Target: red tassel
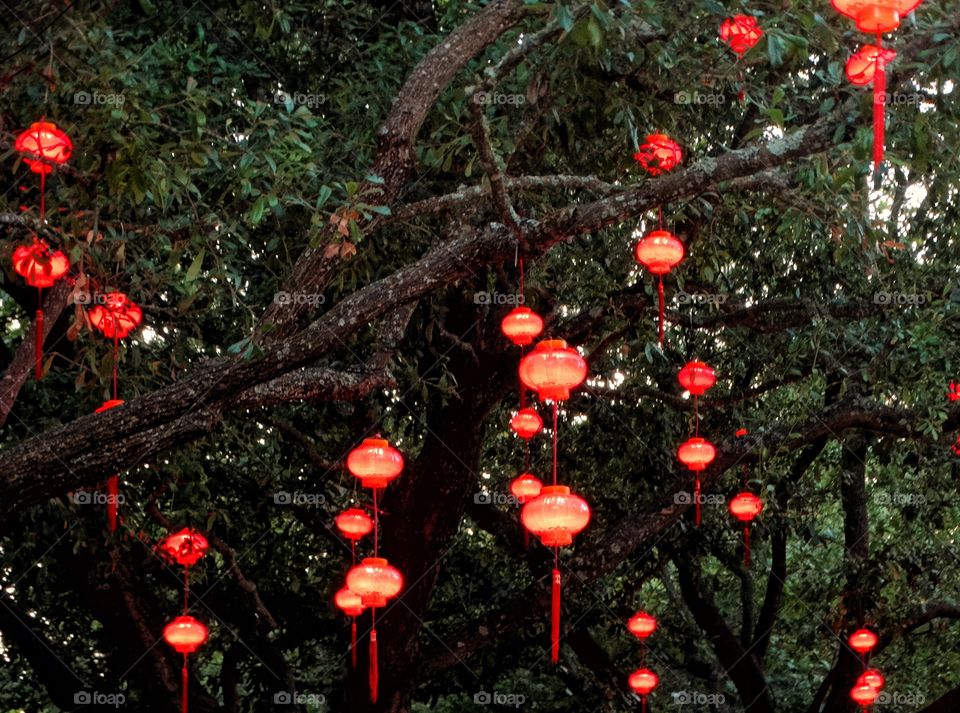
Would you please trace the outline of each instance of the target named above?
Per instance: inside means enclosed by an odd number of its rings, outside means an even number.
[[[35,322],[35,379],[38,381],[43,379],[43,364],[44,324],[44,313],[42,309],[38,309],[36,313]]]
[[[751,559],[750,530],[749,525],[745,525],[744,530],[744,560],[746,569],[750,567]]]
[[[642,696],[642,713],[646,713],[647,708],[646,707],[646,696]]]
[[[118,475],[113,475],[108,478],[107,485],[107,512],[109,529],[112,534],[116,531],[117,523],[118,499]]]
[[[658,337],[659,345],[662,347],[664,340],[664,329],[665,307],[665,298],[662,274],[659,279],[658,288],[659,308]]]
[[[695,523],[696,527],[700,527],[701,521],[701,484],[699,476],[696,476],[695,481]]]
[[[376,629],[372,628],[370,636],[369,669],[369,677],[370,699],[372,704],[376,704],[378,699],[378,650]]]
[[[558,663],[559,658],[561,601],[561,574],[558,569],[554,569],[552,579],[552,612],[551,635],[551,660],[554,664]]]
[[[184,658],[184,663],[182,669],[182,713],[188,713],[188,680],[187,657],[185,653]]]
[[[873,158],[875,166],[875,170],[879,171],[884,161],[885,147],[885,114],[886,92],[886,75],[885,64],[882,56],[878,55],[876,62],[876,69],[874,77],[874,94],[873,117],[874,122],[873,151]]]
[[[356,617],[351,617],[351,652],[352,668],[356,669],[357,665],[357,630]]]

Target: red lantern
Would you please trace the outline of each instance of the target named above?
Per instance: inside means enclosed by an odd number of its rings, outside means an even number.
[[[878,691],[882,689],[885,685],[885,678],[879,670],[875,669],[867,669],[857,680],[857,685],[866,685]]]
[[[533,475],[529,473],[523,473],[513,480],[510,485],[510,492],[516,498],[518,503],[522,505],[533,499],[540,495],[543,485],[541,481]]]
[[[890,32],[898,28],[903,18],[919,6],[923,0],[831,0],[833,7],[842,14],[854,20],[861,31],[868,34],[881,34]]]
[[[129,299],[123,292],[112,292],[104,295],[104,304],[94,306],[88,313],[92,326],[108,338],[116,340],[125,338],[141,323],[143,315],[141,308]]]
[[[658,341],[662,347],[664,336],[664,325],[665,303],[663,280],[663,275],[670,272],[670,270],[681,262],[684,256],[684,246],[673,234],[664,230],[655,230],[650,233],[640,240],[635,249],[636,260],[643,265],[654,275],[659,276],[658,291],[659,306],[658,317]]]
[[[646,141],[634,155],[634,159],[652,176],[658,176],[673,169],[682,162],[683,154],[680,145],[665,134],[655,133],[646,137]]]
[[[346,464],[349,471],[356,477],[360,479],[362,486],[375,489],[384,488],[403,471],[404,461],[402,454],[397,450],[389,445],[388,441],[378,438],[368,438],[348,454]]]
[[[361,564],[355,566],[348,571],[346,578],[347,588],[359,595],[364,606],[372,608],[381,608],[386,606],[388,600],[396,596],[403,588],[403,578],[400,572],[389,564],[386,559],[377,557],[363,559]]]
[[[59,251],[51,251],[47,243],[34,236],[32,244],[18,246],[14,251],[12,259],[14,270],[26,279],[27,284],[40,290],[51,287],[66,274],[70,266],[69,260],[65,254]],[[44,335],[44,312],[42,308],[42,301],[38,296],[38,308],[35,314],[34,332],[35,348],[35,378],[39,381],[42,377],[42,362]]]
[[[521,514],[521,520],[525,528],[540,538],[544,545],[554,547],[572,545],[573,537],[586,527],[590,519],[590,508],[586,501],[580,497],[571,493],[567,486],[552,485],[543,487],[538,496],[525,504]]]
[[[187,654],[195,652],[199,647],[207,641],[208,635],[208,628],[202,623],[189,615],[184,615],[176,618],[165,627],[163,634],[164,638],[178,653]]]
[[[683,388],[695,396],[701,396],[714,385],[716,380],[714,370],[708,365],[701,361],[690,361],[680,371],[678,375],[678,380]]]
[[[745,428],[740,428],[735,432],[735,436],[739,438],[748,435],[748,430]]]
[[[680,446],[678,450],[678,459],[691,470],[697,472],[705,470],[708,465],[714,460],[716,453],[714,446],[704,438],[698,437],[689,439]]]
[[[659,684],[659,678],[652,670],[645,668],[641,668],[631,674],[628,680],[630,688],[637,694],[642,697],[642,705],[644,712],[646,709],[646,696],[650,694]]]
[[[166,537],[159,545],[159,549],[162,555],[184,567],[189,567],[194,565],[207,553],[209,546],[207,539],[200,533],[189,528],[184,528],[179,531]]]
[[[361,615],[365,608],[359,595],[344,587],[339,590],[335,595],[334,600],[335,605],[346,615],[351,617],[351,657],[352,667],[356,669],[357,663],[356,645],[357,637],[357,630],[356,617]]]
[[[355,508],[351,508],[339,514],[335,519],[335,523],[342,536],[353,541],[357,541],[361,539],[373,530],[373,522],[366,512],[360,509]]]
[[[744,525],[744,561],[745,567],[750,567],[750,522],[759,515],[763,508],[763,504],[760,498],[749,492],[741,492],[732,499],[728,506],[730,513]]]
[[[521,306],[515,308],[503,318],[501,325],[502,333],[517,346],[525,346],[530,344],[542,333],[544,325],[543,319],[528,307]]]
[[[642,640],[648,638],[657,629],[657,622],[656,618],[649,614],[641,611],[629,619],[627,625],[630,632]]]
[[[758,43],[763,36],[763,31],[759,26],[755,17],[741,14],[724,20],[721,26],[720,38],[730,46],[731,50],[741,57]]]
[[[565,341],[560,339],[540,341],[534,350],[521,360],[519,368],[519,375],[522,383],[528,388],[537,391],[540,400],[560,401],[569,399],[571,389],[580,385],[587,377],[587,364],[575,349],[569,347]]]
[[[960,384],[955,382],[951,381],[948,386],[948,391],[947,398],[952,402],[960,400]]]
[[[531,438],[539,432],[543,426],[543,421],[535,409],[530,407],[521,409],[512,418],[510,422],[511,429],[520,437],[526,440]]]
[[[24,160],[33,172],[44,174],[50,173],[54,165],[62,165],[70,158],[73,148],[70,138],[52,122],[34,122],[30,127],[19,135],[15,143],[15,149],[24,156]]]
[[[873,45],[865,45],[850,57],[846,66],[846,74],[851,83],[860,86],[869,85],[873,82],[880,60],[885,66],[895,59],[897,53],[892,50],[883,48]]]
[[[875,633],[867,629],[859,629],[849,636],[848,642],[851,647],[862,655],[864,655],[873,649],[878,644],[878,638]]]
[[[878,695],[877,689],[865,684],[863,685],[857,685],[851,690],[850,695],[851,699],[864,708],[870,707],[875,701]]]

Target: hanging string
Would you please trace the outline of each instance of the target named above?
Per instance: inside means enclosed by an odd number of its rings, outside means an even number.
[[[183,612],[185,616],[189,610],[188,602],[189,594],[189,568],[185,566],[184,569],[184,595]]]
[[[745,523],[744,528],[744,563],[746,568],[750,568],[751,556],[750,529],[749,523]]]
[[[658,342],[660,347],[663,348],[664,338],[665,302],[663,278],[662,273],[659,277],[658,288],[658,299],[659,303],[658,318]]]
[[[112,377],[113,399],[117,400],[118,394],[118,361],[119,359],[118,338],[115,325],[113,353],[113,370]]]
[[[371,607],[372,619],[372,626],[370,635],[369,654],[370,659],[368,680],[370,691],[370,699],[372,704],[376,704],[378,699],[378,651],[376,625],[376,607]]]
[[[373,488],[373,500],[374,522],[374,557],[378,557],[379,523],[378,492],[379,488]]]
[[[182,713],[188,713],[188,656],[185,652],[182,670]]]
[[[884,161],[885,145],[885,115],[886,93],[886,72],[883,54],[883,38],[882,33],[878,32],[877,37],[877,56],[875,61],[873,117],[874,121],[873,153],[874,167],[877,175],[881,170]]]
[[[553,402],[553,429],[552,452],[552,467],[553,485],[557,486],[557,450],[558,438],[557,434],[558,422],[558,404],[555,399]]]

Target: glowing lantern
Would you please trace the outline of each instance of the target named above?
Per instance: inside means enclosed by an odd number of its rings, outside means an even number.
[[[89,310],[89,316],[92,326],[108,338],[116,340],[125,338],[140,325],[143,316],[141,308],[129,299],[123,292],[112,292],[104,295],[104,304],[95,306]]]
[[[716,453],[714,446],[704,438],[698,437],[689,439],[680,446],[678,450],[678,459],[692,471],[703,471],[714,460]]]
[[[25,279],[28,285],[38,288],[38,291],[51,287],[66,274],[70,266],[69,260],[65,254],[59,251],[52,251],[46,242],[34,236],[32,244],[18,246],[14,251],[12,259],[14,270]],[[35,348],[35,379],[39,380],[43,377],[42,364],[44,333],[44,312],[42,306],[42,299],[38,295],[38,308],[35,314],[34,330]]]
[[[374,608],[381,608],[386,606],[388,599],[395,597],[401,590],[403,586],[403,578],[400,572],[389,564],[385,558],[364,558],[361,563],[353,568],[347,573],[346,580],[347,588],[359,595],[364,606]]]
[[[335,519],[335,523],[342,536],[353,541],[358,541],[370,533],[373,529],[373,522],[366,512],[360,509],[355,508],[351,508],[337,515]]]
[[[960,384],[955,382],[951,381],[948,386],[948,391],[947,395],[948,399],[952,402],[960,400]]]
[[[378,438],[368,438],[348,454],[346,464],[349,471],[356,477],[360,479],[362,486],[376,489],[385,487],[403,471],[404,461],[402,454],[397,450],[389,445],[388,441]]]
[[[645,142],[634,155],[634,159],[652,176],[658,176],[673,169],[682,162],[683,153],[679,144],[663,133],[655,133],[647,136]]]
[[[542,333],[544,325],[543,319],[529,308],[524,306],[515,308],[503,318],[501,325],[501,332],[517,346],[525,346],[530,344]]]
[[[867,629],[859,629],[849,636],[848,642],[851,648],[863,655],[872,650],[878,644],[878,638],[875,633]]]
[[[33,172],[43,174],[51,173],[54,165],[62,165],[70,158],[73,148],[70,138],[52,122],[34,122],[30,127],[19,135],[15,143],[15,149],[24,156],[24,160]]]
[[[744,563],[746,567],[750,567],[750,522],[759,515],[763,508],[763,504],[760,498],[749,492],[741,492],[732,499],[728,506],[730,513],[744,525]]]
[[[681,241],[668,231],[662,230],[654,230],[639,241],[635,249],[635,254],[637,262],[645,266],[651,274],[659,277],[658,288],[659,309],[658,314],[658,341],[662,347],[664,335],[665,298],[664,294],[663,275],[669,272],[684,259],[684,247]]]
[[[517,414],[513,416],[510,422],[511,429],[520,437],[526,440],[531,438],[539,432],[543,426],[543,421],[535,409],[527,407],[519,410]]]
[[[522,382],[527,388],[537,391],[540,400],[560,401],[569,399],[571,390],[581,384],[587,376],[587,364],[575,349],[569,347],[563,339],[540,341],[534,350],[521,360],[519,368],[519,375]]]
[[[627,625],[630,632],[642,640],[648,638],[657,628],[657,619],[645,612],[639,612],[629,619]]]
[[[644,712],[646,709],[646,697],[659,685],[659,677],[652,670],[645,668],[641,668],[631,674],[628,680],[629,686],[634,692],[642,697],[642,705]]]
[[[720,35],[721,40],[729,45],[732,51],[741,57],[758,43],[763,36],[763,31],[759,26],[755,17],[741,14],[724,20],[721,26]]]
[[[839,12],[855,21],[858,29],[867,34],[881,34],[890,32],[898,28],[903,18],[919,6],[923,0],[831,0],[833,7]]]
[[[701,361],[690,361],[682,368],[678,374],[678,380],[682,387],[694,396],[701,396],[715,384],[716,380],[714,370],[708,365]]]
[[[365,608],[359,595],[344,587],[337,591],[334,598],[335,605],[347,616],[351,617],[351,657],[352,667],[356,669],[357,663],[357,655],[356,651],[357,631],[356,617],[362,614]]]
[[[187,713],[188,707],[188,672],[187,663],[188,655],[194,652],[207,641],[208,631],[205,625],[191,616],[184,615],[176,618],[165,627],[163,633],[164,638],[178,653],[182,653],[184,657],[182,669],[182,712]]]
[[[878,691],[882,689],[885,685],[885,678],[879,670],[875,669],[867,669],[857,680],[857,685],[866,685]]]
[[[159,550],[162,555],[184,567],[192,567],[207,553],[209,545],[207,539],[200,533],[189,528],[184,528],[179,531],[166,537],[159,545]]]
[[[886,49],[873,45],[865,45],[852,55],[848,61],[845,70],[847,76],[851,83],[860,86],[867,86],[873,82],[879,62],[881,60],[885,66],[894,60],[897,53],[892,50]]]
[[[523,473],[513,480],[510,485],[510,492],[516,498],[518,503],[522,505],[540,495],[543,486],[541,481],[533,475],[529,473]]]
[[[878,695],[878,690],[866,684],[855,686],[850,693],[850,698],[862,707],[866,708],[871,706],[875,701]]]

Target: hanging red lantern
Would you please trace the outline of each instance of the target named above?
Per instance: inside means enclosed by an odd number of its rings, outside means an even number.
[[[526,440],[531,438],[542,430],[543,422],[536,409],[528,407],[521,409],[511,418],[510,425],[511,429],[520,437]]]
[[[377,557],[364,558],[361,563],[348,571],[346,578],[347,588],[361,596],[364,607],[381,608],[386,606],[388,600],[396,596],[403,589],[403,578],[400,572],[389,564],[386,559]]]
[[[356,669],[357,663],[357,654],[356,650],[357,636],[357,630],[356,617],[360,616],[365,608],[359,595],[345,587],[337,591],[334,598],[335,605],[347,616],[351,617],[351,659],[352,667]]]
[[[537,391],[541,401],[561,401],[569,399],[571,390],[584,382],[588,372],[586,362],[575,349],[569,347],[565,341],[560,339],[540,341],[534,350],[524,357],[520,362],[519,375],[522,383],[528,388]]]
[[[641,668],[632,673],[628,680],[629,685],[632,690],[642,698],[642,710],[646,711],[646,697],[659,685],[659,677],[654,672],[647,668]]]
[[[208,552],[209,544],[206,538],[198,532],[190,528],[184,528],[179,531],[166,537],[159,545],[159,550],[162,555],[184,567],[192,567]]]
[[[183,615],[176,618],[165,627],[163,634],[164,638],[178,653],[187,654],[194,652],[208,640],[208,629],[203,623],[188,615]]]
[[[522,505],[535,498],[541,493],[543,486],[542,482],[532,474],[528,473],[523,473],[514,479],[510,485],[510,492],[516,498],[518,503]]]
[[[895,51],[872,45],[865,45],[850,57],[846,65],[845,71],[848,78],[852,83],[858,86],[867,86],[873,82],[880,61],[887,65],[894,60],[897,54]]]
[[[88,314],[93,327],[102,333],[105,337],[116,340],[125,338],[140,325],[143,315],[141,308],[123,293],[119,292],[112,292],[104,295],[104,304],[99,304],[90,309]]]
[[[868,34],[881,34],[891,32],[898,28],[903,18],[919,6],[923,0],[831,0],[833,7],[839,12],[855,21],[861,31]]]
[[[44,335],[44,314],[40,290],[51,287],[66,274],[70,266],[69,260],[65,254],[59,251],[52,251],[47,243],[35,236],[30,245],[21,245],[14,250],[12,262],[15,271],[24,278],[28,285],[38,288],[38,308],[35,314],[34,330],[35,348],[35,379],[42,379],[42,362]]]
[[[692,471],[703,471],[714,460],[716,453],[714,446],[704,438],[698,437],[694,437],[689,439],[680,446],[678,450],[678,459]]]
[[[948,400],[952,402],[960,400],[960,384],[955,382],[951,381],[948,386],[948,391],[947,396]]]
[[[744,561],[745,567],[750,567],[750,522],[759,515],[763,508],[763,504],[760,498],[749,492],[741,492],[732,499],[728,506],[730,513],[742,523],[744,528]]]
[[[848,643],[853,649],[863,655],[872,650],[878,644],[878,638],[875,633],[867,629],[859,629],[849,636]]]
[[[543,332],[544,324],[543,319],[530,308],[523,306],[519,306],[514,309],[503,318],[501,325],[501,332],[516,346],[525,346],[530,344]]]
[[[356,448],[348,454],[346,464],[349,471],[360,480],[363,487],[378,489],[384,488],[403,471],[404,461],[402,454],[385,440],[378,438],[367,438]]]
[[[683,388],[695,396],[701,396],[715,384],[716,380],[714,370],[704,362],[695,360],[687,363],[678,373],[678,380]]]
[[[658,229],[650,233],[640,240],[635,249],[635,254],[637,262],[645,266],[651,274],[658,276],[658,299],[659,303],[658,316],[658,342],[662,346],[664,338],[665,297],[664,293],[663,275],[668,273],[684,259],[684,248],[683,243],[667,230]]]
[[[24,156],[24,160],[33,172],[44,174],[50,173],[55,165],[62,165],[69,159],[73,149],[72,142],[66,133],[62,131],[52,122],[41,121],[34,123],[17,137],[15,144],[15,149]]]
[[[640,611],[628,620],[627,626],[629,631],[640,639],[643,640],[653,634],[657,627],[657,619],[650,614]]]
[[[864,673],[859,676],[857,680],[857,685],[866,685],[878,691],[882,689],[885,685],[885,678],[879,670],[875,669],[867,669]]]
[[[351,508],[337,515],[335,519],[335,523],[342,536],[353,541],[358,541],[373,531],[373,521],[363,509]]]
[[[864,708],[870,707],[875,701],[878,695],[878,690],[868,685],[856,685],[850,692],[851,699]]]
[[[543,486],[538,496],[525,504],[521,513],[521,521],[525,528],[541,539],[542,543],[548,547],[572,545],[573,537],[586,527],[590,519],[590,508],[586,501],[580,497],[571,493],[569,487],[558,485]]]
[[[683,156],[682,149],[679,144],[663,133],[655,133],[647,136],[645,141],[634,155],[634,159],[653,177],[672,170],[682,162]]]
[[[763,36],[763,31],[758,24],[756,18],[748,15],[739,14],[724,20],[721,26],[720,35],[721,40],[729,45],[732,51],[741,57],[761,40]]]

